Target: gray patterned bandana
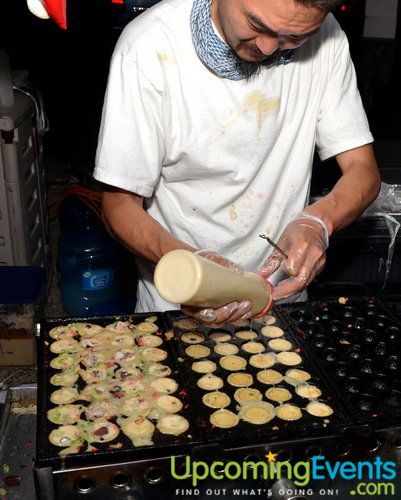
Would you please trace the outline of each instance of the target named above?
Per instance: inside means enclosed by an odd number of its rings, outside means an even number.
[[[294,51],[290,49],[282,51],[277,57],[265,61],[261,63],[252,63],[244,61],[238,57],[228,44],[227,44],[216,34],[211,21],[211,4],[212,0],[194,0],[191,12],[190,19],[193,43],[198,56],[207,67],[219,77],[235,80],[249,79],[257,74],[261,68],[266,68],[276,64],[285,64],[289,63]]]

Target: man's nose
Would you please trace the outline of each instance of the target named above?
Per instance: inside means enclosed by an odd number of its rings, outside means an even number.
[[[256,38],[255,43],[257,47],[260,51],[262,53],[266,56],[268,56],[272,54],[278,49],[280,44],[279,39],[278,37],[269,35],[264,35]]]

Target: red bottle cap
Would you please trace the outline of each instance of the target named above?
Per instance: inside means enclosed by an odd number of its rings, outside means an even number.
[[[263,276],[259,274],[264,280],[267,285],[269,289],[270,293],[269,299],[264,309],[258,313],[253,316],[254,318],[258,318],[262,317],[270,312],[274,306],[274,301],[272,297],[273,293],[273,287],[271,283]]]

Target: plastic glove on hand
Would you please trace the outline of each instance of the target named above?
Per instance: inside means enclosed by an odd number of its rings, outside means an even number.
[[[186,314],[210,326],[222,326],[251,316],[251,301],[236,301],[236,302],[232,302],[215,309],[208,307],[203,308],[194,306],[181,306],[181,310]],[[226,258],[221,256],[214,251],[208,250],[202,250],[195,253],[218,264],[236,273],[242,274],[244,270],[242,266],[233,262]]]
[[[294,220],[287,225],[276,244],[287,254],[288,258],[286,258],[279,252],[275,249],[258,271],[259,274],[268,279],[279,267],[290,277],[280,282],[273,292],[273,298],[275,301],[286,298],[300,292],[306,288],[311,282],[322,270],[326,261],[326,250],[328,246],[328,231],[324,222],[319,218],[311,215],[306,212],[301,212]]]

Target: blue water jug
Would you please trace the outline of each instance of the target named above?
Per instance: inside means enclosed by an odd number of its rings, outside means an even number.
[[[76,197],[71,196],[65,199],[59,209],[59,217],[61,232],[58,242],[58,257],[59,281],[64,309],[68,314],[81,316],[127,314],[134,312],[134,299],[123,296],[120,280],[121,272],[121,255],[124,250],[107,232],[98,217]]]

